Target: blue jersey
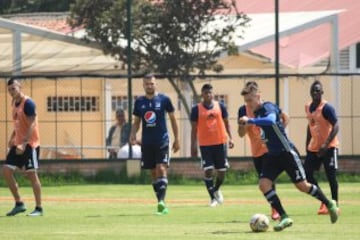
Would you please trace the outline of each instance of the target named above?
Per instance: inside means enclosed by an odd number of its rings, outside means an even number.
[[[268,154],[273,155],[277,155],[282,152],[286,151],[288,152],[296,147],[294,146],[288,138],[285,132],[285,130],[280,118],[281,112],[280,108],[276,105],[270,102],[264,102],[261,108],[254,112],[256,118],[250,119],[248,123],[257,125],[262,129],[261,133],[264,140],[268,149]]]
[[[142,96],[136,99],[134,106],[133,114],[136,116],[141,118],[142,124],[142,144],[147,145],[163,145],[169,143],[169,137],[166,122],[166,113],[170,112],[174,112],[174,108],[170,98],[162,94],[157,94],[151,99],[149,99],[144,96]]]

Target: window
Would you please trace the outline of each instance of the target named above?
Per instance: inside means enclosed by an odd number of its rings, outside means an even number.
[[[47,111],[50,112],[78,112],[82,111],[89,112],[95,112],[99,111],[99,97],[95,96],[57,96],[55,97],[47,97]]]
[[[121,109],[127,110],[128,108],[128,96],[112,96],[112,100],[111,104],[112,108],[112,111],[116,111],[119,108],[123,108]],[[132,104],[134,104],[135,100],[136,100],[137,96],[133,96],[133,100]]]
[[[356,65],[356,69],[360,69],[360,43],[357,43],[355,48],[356,54],[355,59],[356,63],[355,67]]]
[[[354,44],[350,46],[349,51],[350,54],[349,55],[350,69],[348,69],[352,72],[360,72],[360,42],[355,44]]]
[[[350,69],[351,55],[351,49],[350,47],[342,49],[339,53],[339,70],[344,71],[349,71]],[[319,67],[327,68],[328,66],[330,62],[330,57],[327,57],[316,63],[312,66]]]

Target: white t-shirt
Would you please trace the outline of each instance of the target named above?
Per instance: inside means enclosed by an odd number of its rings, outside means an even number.
[[[129,154],[129,144],[126,144],[122,147],[119,149],[117,157],[120,159],[123,159],[128,158]],[[141,149],[140,145],[132,145],[132,155],[134,159],[140,159],[141,157]]]
[[[120,142],[121,128],[118,126],[116,126],[115,130],[112,136],[111,145],[114,149],[119,149],[120,144],[121,146]]]

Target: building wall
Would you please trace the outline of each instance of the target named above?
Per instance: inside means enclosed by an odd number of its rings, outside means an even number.
[[[59,79],[53,80],[38,78],[36,79],[28,79],[23,82],[23,91],[35,100],[39,117],[42,148],[41,159],[72,158],[106,158],[105,140],[110,125],[114,122],[115,116],[111,100],[111,96],[127,96],[127,79],[107,79],[103,78],[93,79],[87,78]],[[310,86],[315,78],[319,79],[324,85],[325,92],[324,97],[333,105],[338,106],[337,110],[340,124],[340,155],[360,155],[360,96],[356,93],[360,86],[359,76],[339,77],[338,86],[334,84],[334,77],[328,76],[321,77],[300,77],[284,78],[280,80],[280,107],[289,114],[291,120],[287,130],[288,134],[299,150],[301,154],[305,153],[306,122],[304,110],[304,104],[310,100],[309,92]],[[226,105],[228,110],[232,134],[235,141],[235,148],[229,150],[229,156],[234,157],[251,156],[248,141],[237,136],[237,116],[238,108],[244,103],[240,92],[246,81],[252,80],[258,83],[262,92],[263,100],[275,102],[275,79],[257,78],[218,78],[195,79],[195,87],[199,93],[203,83],[211,83],[214,87],[214,94],[219,95],[225,95],[227,100]],[[175,91],[166,79],[158,79],[158,91],[169,95],[176,109],[176,117],[178,121],[180,133],[181,151],[172,157],[185,157],[190,156],[190,123],[187,115],[178,100]],[[48,111],[48,98],[58,96],[93,96],[98,97],[98,109],[94,111],[72,111],[54,112]],[[5,78],[0,84],[0,136],[2,140],[0,144],[1,159],[5,158],[7,150],[7,141],[12,131],[10,103],[11,99],[7,93]],[[228,61],[222,60],[229,65],[228,71],[233,71],[237,68],[236,60],[239,65],[254,64],[248,68],[250,69],[268,66],[266,62],[250,60],[243,57],[232,58]],[[132,83],[133,89],[133,96],[143,95],[142,79],[133,79]],[[187,94],[191,103],[192,94]],[[169,125],[170,135],[173,140],[172,132]],[[189,90],[183,87],[184,94]],[[339,96],[338,105],[335,96]],[[140,130],[138,135],[140,139]]]

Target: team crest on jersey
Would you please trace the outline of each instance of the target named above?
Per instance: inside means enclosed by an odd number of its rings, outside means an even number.
[[[215,118],[215,115],[212,113],[211,113],[207,116],[207,120],[211,120]]]
[[[147,126],[155,126],[156,124],[156,113],[153,111],[147,111],[144,116],[145,121]]]
[[[161,107],[161,102],[155,102],[155,107],[156,109],[160,109]]]
[[[261,127],[260,129],[260,136],[263,143],[266,143],[268,141],[266,137],[265,133]]]

